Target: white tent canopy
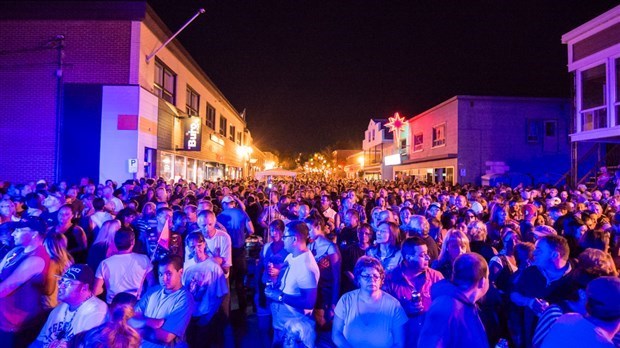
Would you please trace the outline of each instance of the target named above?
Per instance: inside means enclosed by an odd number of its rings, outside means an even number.
[[[258,180],[262,180],[267,177],[288,177],[295,178],[298,173],[298,172],[286,170],[279,168],[273,168],[275,169],[271,169],[255,173],[255,178]]]

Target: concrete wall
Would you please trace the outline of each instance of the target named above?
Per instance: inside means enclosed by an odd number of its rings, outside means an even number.
[[[137,86],[103,86],[102,109],[100,169],[99,181],[103,182],[108,179],[120,182],[133,178],[135,175],[128,173],[128,159],[143,159],[143,153],[138,153],[138,129],[132,130],[120,130],[118,126],[119,115],[127,115],[139,117],[139,100],[140,88]]]

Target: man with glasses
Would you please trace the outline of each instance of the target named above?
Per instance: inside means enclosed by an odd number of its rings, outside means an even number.
[[[48,275],[49,274],[50,258],[43,245],[47,224],[40,218],[32,216],[15,223],[13,235],[15,248],[7,253],[0,264],[0,341],[3,347],[24,347],[35,339],[42,325],[45,321],[46,309],[43,303],[50,303],[45,298],[49,298],[53,292]]]
[[[287,224],[283,236],[285,250],[290,253],[285,260],[285,266],[280,272],[279,284],[273,287],[266,287],[265,292],[266,296],[274,301],[271,306],[274,330],[274,345],[283,343],[285,325],[288,321],[298,319],[304,316],[310,316],[316,302],[319,273],[319,269],[314,257],[307,247],[307,241],[309,233],[308,226],[302,221],[294,221]]]
[[[421,327],[424,320],[424,313],[430,308],[431,302],[430,287],[444,278],[443,275],[439,272],[430,268],[430,259],[426,242],[421,238],[416,235],[405,240],[402,245],[401,252],[403,259],[398,267],[388,274],[385,281],[384,290],[399,300],[409,319],[405,327],[405,331],[406,347],[416,347]]]
[[[107,312],[107,305],[93,294],[93,286],[95,277],[93,272],[89,266],[84,264],[74,264],[58,280],[58,300],[62,301],[50,314],[37,339],[30,347],[64,347],[78,334],[100,325],[104,322]]]

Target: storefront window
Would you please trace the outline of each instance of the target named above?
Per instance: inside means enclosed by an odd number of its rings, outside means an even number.
[[[187,178],[186,173],[186,169],[185,162],[186,158],[183,156],[175,156],[174,161],[174,180],[176,183],[179,179],[183,178],[183,179]]]
[[[173,171],[173,155],[164,153],[161,154],[161,159],[162,165],[159,167],[161,168],[160,175],[164,180],[168,181],[172,179]]]
[[[187,161],[187,180],[192,182],[196,182],[196,176],[195,178],[196,171],[195,167],[196,163],[196,160],[194,159],[188,158]]]
[[[205,179],[205,163],[202,161],[197,161],[196,172],[196,183],[198,184],[202,183]]]
[[[225,165],[219,163],[211,162],[206,164],[206,180],[213,181],[224,179],[225,175]]]

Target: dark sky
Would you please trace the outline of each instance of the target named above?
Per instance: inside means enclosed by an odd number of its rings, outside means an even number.
[[[512,96],[568,97],[571,93],[571,80],[566,68],[567,60],[566,46],[561,44],[561,35],[617,5],[617,1],[575,0],[559,1],[459,1],[323,0],[319,1],[273,0],[148,0],[173,33],[202,6],[207,11],[188,27],[178,38],[233,105],[240,111],[247,107],[248,127],[259,147],[284,153],[318,151],[328,146],[359,148],[370,118],[387,118],[397,111],[409,118],[457,94]]]

